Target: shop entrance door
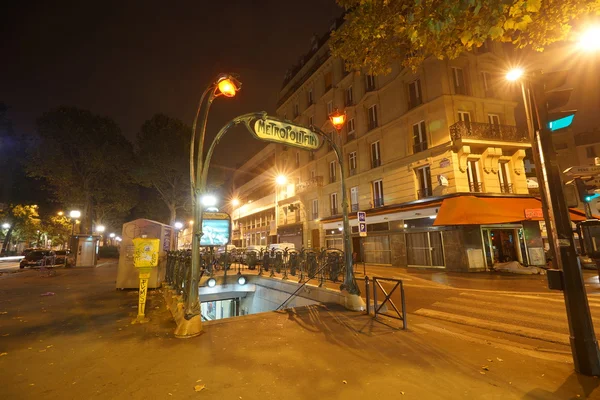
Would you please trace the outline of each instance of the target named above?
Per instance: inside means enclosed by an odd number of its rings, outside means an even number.
[[[516,227],[502,227],[500,228],[490,227],[482,229],[483,240],[487,266],[490,267],[497,263],[503,263],[513,261],[517,261],[522,264],[527,265],[528,263],[526,247],[522,226]]]

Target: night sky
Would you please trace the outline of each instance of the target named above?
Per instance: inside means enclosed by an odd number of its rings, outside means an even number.
[[[10,106],[10,114],[16,129],[29,134],[35,130],[35,119],[44,112],[61,105],[77,106],[116,119],[126,137],[133,141],[140,125],[158,111],[179,118],[191,126],[201,92],[221,72],[234,72],[240,75],[244,88],[234,99],[220,98],[214,102],[209,119],[208,134],[213,134],[231,118],[244,113],[265,110],[273,114],[285,71],[310,49],[310,39],[313,34],[323,35],[342,11],[333,0],[204,0],[169,2],[161,1],[108,1],[68,1],[14,2],[9,6],[4,5],[0,22],[2,46],[0,69],[0,101]],[[246,131],[239,129],[230,133],[219,146],[214,163],[230,167],[252,156],[263,144],[251,138]]]

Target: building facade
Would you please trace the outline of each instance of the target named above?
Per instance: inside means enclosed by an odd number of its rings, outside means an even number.
[[[358,261],[388,265],[444,268],[463,271],[485,270],[497,262],[516,261],[529,265],[545,265],[544,251],[539,225],[540,215],[526,211],[540,208],[539,202],[529,195],[524,163],[526,152],[531,146],[526,130],[516,127],[515,111],[518,92],[502,80],[505,56],[502,45],[493,44],[449,62],[428,58],[416,72],[396,65],[387,76],[373,76],[357,71],[345,71],[342,60],[331,57],[326,37],[313,43],[313,49],[286,75],[277,106],[277,116],[297,124],[316,127],[334,138],[342,149],[351,218],[353,248]],[[334,247],[342,249],[342,235],[340,177],[336,155],[327,144],[312,152],[271,144],[240,168],[240,183],[234,190],[243,204],[232,211],[240,245],[285,242],[308,248]],[[336,108],[347,113],[346,126],[338,134],[327,118]],[[358,236],[356,214],[358,210],[367,212],[367,237]],[[287,177],[287,184],[277,185],[274,180],[280,173]],[[246,173],[260,165],[260,172]]]

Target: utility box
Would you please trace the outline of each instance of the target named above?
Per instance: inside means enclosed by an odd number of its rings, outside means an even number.
[[[135,249],[133,238],[158,239],[158,264],[156,268],[153,268],[148,279],[148,288],[159,288],[165,277],[166,269],[166,252],[173,249],[175,244],[174,235],[175,230],[171,226],[147,219],[138,219],[123,224],[123,230],[121,235],[119,263],[116,284],[116,289],[137,289],[139,286],[139,276],[138,271],[134,265]]]
[[[73,253],[75,258],[74,265],[76,267],[88,267],[97,265],[97,258],[100,236],[92,235],[84,235],[80,234],[71,236],[70,240],[72,255]]]

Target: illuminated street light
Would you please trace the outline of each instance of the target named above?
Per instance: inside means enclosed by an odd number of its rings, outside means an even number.
[[[109,236],[111,238],[115,238],[116,237],[115,233],[110,233]]]
[[[600,51],[600,26],[594,26],[589,28],[580,36],[579,41],[579,48],[585,51],[592,52],[596,51]]]
[[[287,182],[287,177],[283,175],[278,175],[275,180],[276,184],[279,185],[285,185]]]
[[[201,201],[203,206],[208,207],[212,207],[216,206],[217,202],[217,200],[216,196],[209,194],[202,196]]]
[[[178,230],[182,229],[183,227],[183,223],[179,222],[175,222],[174,225],[175,229]]]
[[[506,76],[505,76],[507,80],[513,82],[518,80],[522,77],[524,73],[523,69],[519,68],[513,68],[507,72]]]
[[[62,211],[60,211],[56,214],[59,216],[63,216],[64,214],[64,212]]]
[[[190,220],[188,223],[190,224],[188,225],[193,225],[194,224],[194,220]]]
[[[76,219],[81,217],[81,212],[77,210],[71,210],[69,214],[70,218]]]
[[[238,198],[234,198],[231,202],[232,206],[236,207],[239,206],[240,202]]]
[[[339,133],[343,127],[345,123],[346,119],[346,114],[345,112],[341,112],[337,109],[329,115],[329,118],[333,126],[338,132]]]
[[[216,286],[216,280],[215,278],[211,278],[207,281],[207,285],[212,288]]]
[[[105,231],[105,226],[101,225],[100,225],[96,227],[96,231],[100,233],[106,232]]]
[[[117,236],[116,238],[115,236],[115,240],[118,242],[121,242],[122,240],[122,238],[121,238]]]
[[[10,228],[10,224],[8,223],[3,223],[2,226],[3,229],[8,229]]]
[[[223,76],[218,79],[217,83],[217,87],[220,93],[221,94],[227,97],[234,97],[239,89],[240,91],[241,86],[240,82],[236,79],[229,75]]]

